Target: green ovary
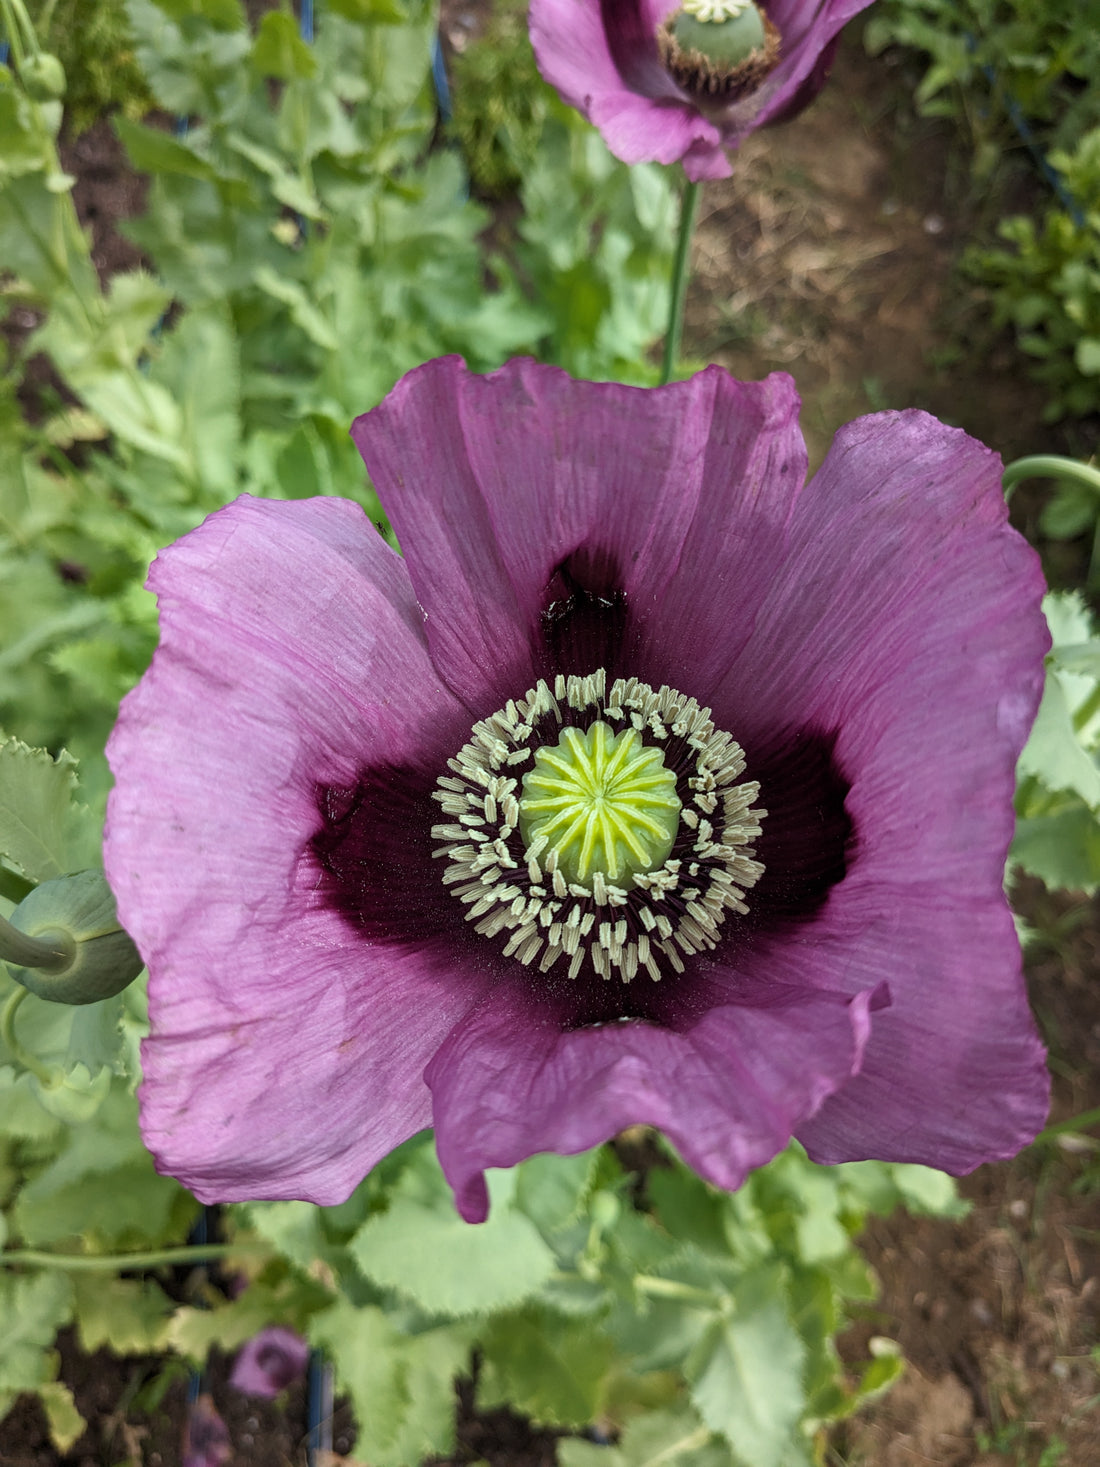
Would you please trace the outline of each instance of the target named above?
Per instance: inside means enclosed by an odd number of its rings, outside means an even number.
[[[766,45],[766,35],[762,17],[756,6],[750,3],[740,4],[732,0],[686,0],[673,22],[673,33],[680,46],[689,51],[698,51],[716,63],[735,66]]]
[[[617,734],[609,724],[598,720],[586,732],[566,727],[556,746],[545,745],[534,752],[534,768],[523,777],[523,793],[519,802],[520,833],[529,849],[542,835],[547,843],[537,858],[545,865],[550,850],[557,851],[559,869],[567,882],[587,884],[598,871],[612,884],[629,886],[632,876],[658,869],[669,856],[678,830],[680,806],[674,773],[665,767],[661,749],[646,745],[633,727]]]

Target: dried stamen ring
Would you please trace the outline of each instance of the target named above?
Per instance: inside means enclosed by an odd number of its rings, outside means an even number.
[[[679,7],[665,17],[656,31],[657,48],[665,68],[698,105],[724,107],[755,93],[780,60],[781,34],[764,11],[750,0],[683,0]]]
[[[738,781],[746,766],[743,751],[728,733],[716,730],[708,709],[666,685],[656,690],[636,679],[617,679],[610,687],[603,669],[588,676],[557,676],[552,690],[545,681],[473,727],[469,741],[451,761],[434,794],[448,820],[431,831],[442,844],[433,854],[447,859],[442,880],[469,909],[465,917],[488,939],[507,933],[504,953],[547,973],[562,955],[569,958],[568,977],[576,978],[587,958],[598,975],[629,982],[642,967],[657,981],[666,970],[684,971],[683,956],[714,948],[728,912],[747,913],[744,895],[764,873],[753,848],[766,811],[753,807],[760,785]]]

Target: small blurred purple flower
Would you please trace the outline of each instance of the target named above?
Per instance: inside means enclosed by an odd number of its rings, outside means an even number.
[[[229,1383],[243,1392],[269,1398],[275,1397],[303,1375],[308,1361],[309,1347],[306,1341],[289,1329],[276,1325],[262,1330],[245,1343],[236,1357]]]
[[[848,424],[809,484],[792,380],[739,384],[717,367],[655,391],[578,381],[528,361],[477,377],[452,357],[417,368],[352,429],[405,552],[395,556],[354,503],[240,499],[159,556],[150,577],[160,601],[161,642],[149,672],[125,702],[109,748],[114,777],[105,861],[122,919],[149,965],[150,1036],[143,1046],[142,1132],[159,1165],[206,1200],[295,1197],[336,1204],[396,1144],[429,1124],[464,1217],[486,1216],[485,1172],[542,1151],[580,1152],[636,1122],[658,1126],[710,1182],[732,1189],[796,1135],[816,1160],[903,1159],[959,1172],[1018,1151],[1044,1123],[1049,1081],[1022,984],[1019,947],[1001,883],[1013,822],[1014,767],[1039,702],[1047,646],[1038,558],[1007,522],[996,455],[921,412],[881,413]]]
[[[652,0],[531,0],[529,18],[531,38],[541,73],[560,95],[598,128],[612,153],[629,164],[652,160],[667,164],[682,160],[687,176],[694,181],[726,177],[732,172],[726,150],[735,149],[752,130],[794,117],[817,95],[827,78],[842,26],[872,0],[762,0],[758,7],[742,0]],[[705,39],[708,33],[751,18],[761,34],[760,46],[737,62],[721,55],[723,41]]]
[[[224,1467],[232,1455],[228,1430],[209,1395],[201,1393],[190,1407],[185,1423],[182,1456],[182,1467]]]

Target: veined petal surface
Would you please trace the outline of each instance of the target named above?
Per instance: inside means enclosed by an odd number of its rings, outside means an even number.
[[[431,1120],[422,1068],[469,999],[462,988],[438,991],[395,947],[379,952],[349,941],[342,916],[317,902],[317,873],[307,850],[317,825],[316,784],[353,782],[363,760],[432,763],[434,738],[455,719],[456,705],[433,672],[404,568],[357,506],[334,498],[280,503],[241,499],[158,557],[149,580],[160,601],[161,641],[149,674],[125,701],[108,753],[118,782],[109,804],[105,855],[121,918],[150,968],[150,1037],[143,1046],[142,1124],[145,1141],[163,1169],[185,1181],[202,1201],[295,1196],[324,1203],[341,1200],[380,1157]]]

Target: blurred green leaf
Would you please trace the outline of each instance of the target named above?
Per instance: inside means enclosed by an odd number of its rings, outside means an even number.
[[[530,1219],[507,1203],[505,1189],[516,1185],[508,1176],[491,1177],[491,1189],[495,1194],[488,1221],[473,1227],[459,1216],[449,1189],[438,1176],[434,1153],[422,1153],[395,1184],[387,1212],[370,1217],[352,1238],[349,1249],[365,1276],[382,1286],[395,1289],[431,1314],[454,1317],[487,1313],[516,1303],[536,1292],[554,1270],[555,1257]]]
[[[106,1346],[117,1355],[150,1354],[163,1348],[168,1320],[176,1306],[153,1279],[124,1279],[108,1274],[77,1273],[72,1276],[75,1305],[75,1316],[81,1348],[88,1354]]]
[[[565,1427],[580,1427],[598,1418],[604,1405],[610,1375],[617,1361],[613,1340],[590,1319],[564,1320],[543,1309],[531,1308],[493,1319],[481,1335],[482,1366],[478,1378],[478,1406],[483,1410],[506,1404],[543,1424]]]
[[[744,1276],[732,1292],[730,1308],[710,1324],[685,1367],[693,1401],[706,1425],[725,1436],[737,1456],[752,1467],[788,1467],[804,1455],[794,1437],[805,1399],[802,1382],[805,1348],[784,1311],[782,1279],[778,1269],[766,1268]]]
[[[297,23],[291,14],[273,10],[263,15],[252,50],[251,62],[260,75],[283,81],[313,77],[317,70],[316,58],[311,48],[300,36]]]
[[[624,1429],[619,1443],[614,1446],[596,1445],[575,1439],[563,1439],[558,1446],[559,1467],[730,1467],[731,1456],[728,1448],[687,1405],[675,1410],[645,1412],[631,1419]]]
[[[357,1451],[375,1467],[404,1467],[432,1454],[449,1455],[454,1443],[454,1376],[467,1367],[472,1334],[466,1327],[452,1325],[413,1335],[402,1334],[381,1309],[371,1306],[357,1308],[342,1298],[329,1309],[313,1318],[310,1331],[311,1342],[327,1350],[336,1368],[338,1388],[350,1394],[359,1430]]]
[[[77,815],[73,808],[77,781],[75,761],[63,751],[54,759],[43,749],[32,749],[14,737],[0,745],[0,857],[15,871],[37,884],[68,871],[75,838]]]

